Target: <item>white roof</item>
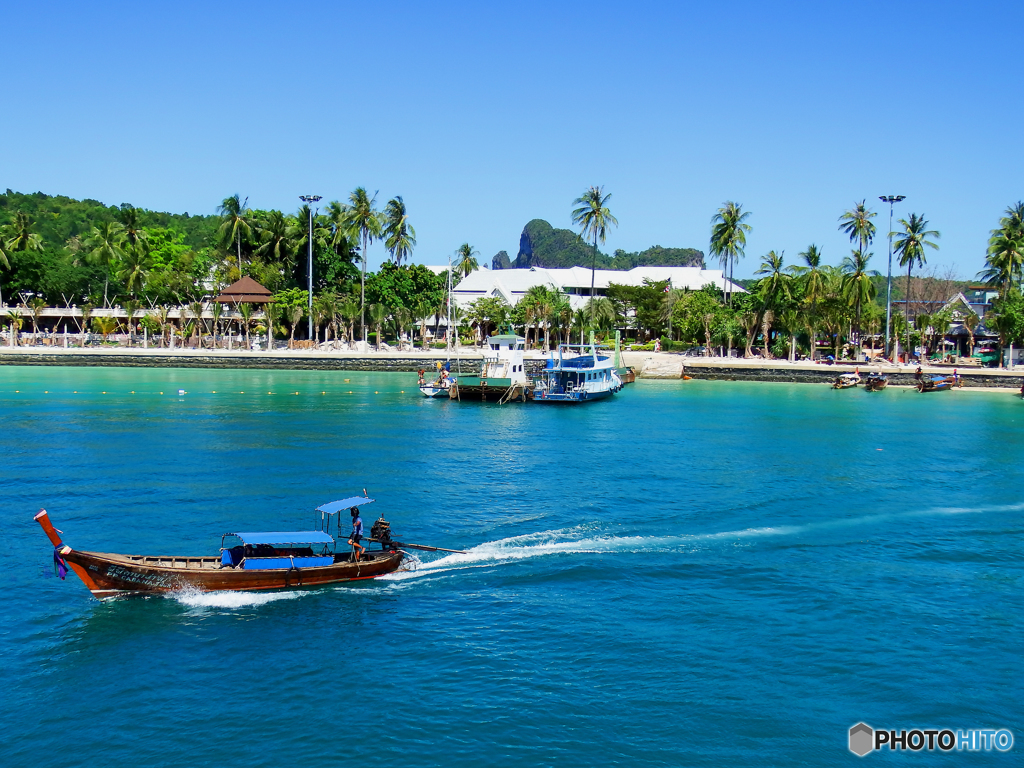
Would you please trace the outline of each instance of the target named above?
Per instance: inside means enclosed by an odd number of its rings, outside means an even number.
[[[565,269],[551,269],[534,267],[526,269],[479,270],[462,279],[454,288],[453,295],[461,307],[479,298],[500,296],[513,307],[529,289],[537,285],[544,285],[570,294],[570,302],[574,309],[584,306],[589,297],[591,282],[591,270],[582,266]],[[659,281],[667,280],[672,288],[696,290],[712,283],[725,292],[727,283],[722,270],[707,270],[696,267],[668,267],[644,266],[627,271],[615,270],[596,270],[593,277],[595,290],[606,290],[610,283],[640,287],[644,280]],[[732,293],[745,293],[744,289],[733,283]]]

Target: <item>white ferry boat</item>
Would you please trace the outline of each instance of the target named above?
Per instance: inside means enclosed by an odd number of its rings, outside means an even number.
[[[619,391],[623,385],[611,357],[599,355],[596,343],[581,345],[560,344],[557,351],[557,358],[548,359],[547,367],[533,383],[533,401],[540,403],[576,403],[602,399]]]

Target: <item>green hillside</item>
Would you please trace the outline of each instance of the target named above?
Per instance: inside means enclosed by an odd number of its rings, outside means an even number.
[[[591,266],[594,260],[593,246],[586,244],[571,230],[554,228],[547,221],[536,219],[529,222],[522,232],[519,251],[515,259],[510,262],[504,250],[492,259],[492,269],[541,267],[556,268],[569,268],[575,266]],[[704,266],[704,256],[701,251],[690,248],[667,248],[657,245],[640,252],[626,252],[618,249],[612,257],[598,250],[597,267],[603,269],[626,270],[639,266]]]

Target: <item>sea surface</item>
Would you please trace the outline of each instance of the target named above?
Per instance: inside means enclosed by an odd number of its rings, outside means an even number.
[[[1012,393],[831,390],[823,385],[639,381],[610,400],[579,406],[463,404],[421,398],[413,374],[57,368],[0,366],[2,621],[0,625],[0,761],[5,766],[569,766],[669,766],[862,765],[847,749],[847,730],[861,720],[877,728],[1011,728],[1018,742],[1010,753],[882,754],[864,759],[915,764],[1018,765],[1023,744],[1024,402]],[[316,505],[364,491],[377,501],[362,510],[367,525],[382,512],[403,541],[467,550],[465,555],[421,554],[417,569],[359,584],[263,594],[213,593],[98,602],[72,574],[65,582],[53,577],[52,548],[32,518],[42,506],[75,548],[141,554],[216,554],[224,531],[311,529]]]

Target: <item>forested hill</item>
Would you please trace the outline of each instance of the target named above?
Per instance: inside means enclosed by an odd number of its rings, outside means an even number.
[[[510,260],[504,250],[492,259],[492,269],[540,267],[557,268],[569,268],[575,266],[590,266],[594,260],[593,247],[581,241],[577,233],[570,230],[553,228],[547,221],[536,219],[529,222],[522,232],[519,251],[515,260]],[[627,270],[639,266],[704,266],[704,255],[701,251],[690,248],[664,248],[660,246],[653,246],[643,251],[630,253],[617,249],[612,257],[598,251],[597,266],[602,269]]]
[[[50,196],[40,192],[29,194],[8,190],[0,196],[0,227],[10,223],[17,212],[27,213],[32,222],[32,230],[41,236],[45,248],[63,248],[74,238],[86,238],[94,226],[117,220],[118,206],[106,206],[94,199],[77,200],[64,196]],[[138,209],[140,226],[168,228],[184,235],[184,244],[195,250],[210,246],[220,222],[219,217],[197,215],[164,213]]]

